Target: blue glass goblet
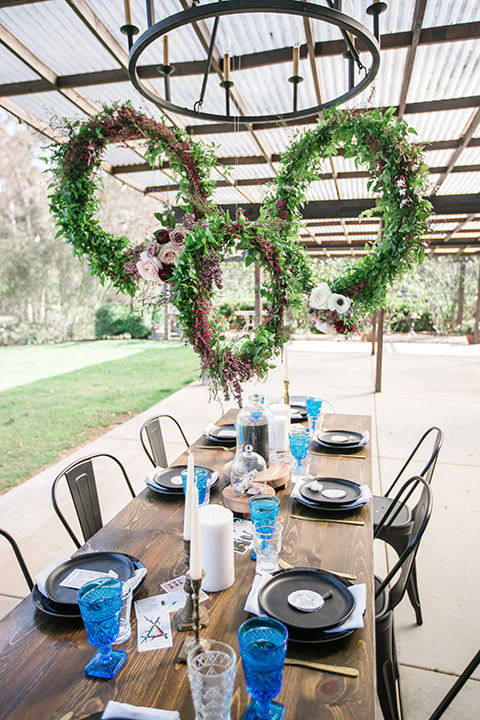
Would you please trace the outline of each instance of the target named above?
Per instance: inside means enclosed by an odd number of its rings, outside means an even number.
[[[322,400],[318,398],[314,397],[308,397],[306,400],[306,408],[309,424],[310,437],[313,437],[317,427],[317,422],[321,412]]]
[[[78,603],[89,642],[93,647],[98,647],[98,651],[85,667],[85,672],[89,675],[108,679],[113,678],[124,663],[127,656],[126,651],[111,648],[119,632],[122,598],[122,584],[117,578],[105,577],[88,582],[78,590]]]
[[[254,526],[258,524],[275,526],[279,512],[280,500],[276,495],[269,495],[259,494],[249,498],[249,506],[252,523]],[[256,558],[256,552],[252,549],[251,557],[254,561]]]
[[[304,479],[306,469],[303,463],[308,454],[308,447],[310,443],[310,435],[307,429],[300,425],[292,428],[288,434],[288,438],[290,441],[290,454],[296,461],[291,466],[291,474],[293,480]]]
[[[279,720],[285,716],[285,706],[281,703],[271,701],[280,692],[288,637],[288,631],[282,623],[274,619],[266,617],[256,617],[248,620],[241,625],[238,631],[239,646],[246,683],[247,690],[252,699],[242,720]]]

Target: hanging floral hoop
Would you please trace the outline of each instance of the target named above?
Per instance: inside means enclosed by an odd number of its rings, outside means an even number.
[[[54,190],[50,203],[61,231],[77,256],[87,256],[92,273],[134,297],[143,280],[170,283],[170,298],[179,310],[179,320],[186,338],[201,358],[202,370],[208,372],[214,395],[235,396],[241,403],[241,383],[255,377],[266,378],[272,360],[287,340],[283,317],[287,306],[294,316],[305,310],[305,295],[309,295],[311,317],[319,329],[333,327],[335,331],[348,334],[354,331],[363,314],[383,305],[388,285],[415,263],[423,260],[430,205],[423,197],[427,173],[419,147],[408,142],[408,126],[393,119],[393,109],[384,115],[379,112],[329,111],[316,127],[298,136],[282,157],[282,169],[271,185],[257,222],[249,222],[240,210],[234,220],[213,205],[210,197],[215,184],[209,177],[218,161],[212,149],[194,142],[186,133],[158,122],[126,105],[115,105],[84,122],[65,123],[68,143],[54,146],[53,159]],[[367,164],[371,175],[368,185],[379,195],[374,211],[382,216],[384,227],[382,237],[369,246],[370,253],[344,269],[341,274],[315,284],[310,266],[297,240],[301,225],[301,208],[306,201],[309,184],[316,179],[321,161],[341,149],[358,163]],[[134,248],[126,237],[117,237],[103,230],[95,218],[102,152],[108,143],[141,140],[146,142],[146,158],[153,166],[167,158],[179,182],[179,195],[185,211],[183,225],[164,227]],[[249,334],[227,340],[213,306],[214,289],[221,287],[221,262],[232,252],[243,254],[246,265],[258,261],[265,275],[260,291],[266,306],[260,324]]]
[[[178,320],[187,339],[201,358],[202,370],[208,372],[214,395],[234,396],[241,403],[241,383],[255,377],[266,378],[272,358],[280,351],[288,337],[284,327],[285,308],[302,310],[304,290],[314,286],[306,258],[296,242],[279,238],[279,222],[251,223],[240,213],[234,221],[212,205],[211,196],[215,183],[210,180],[211,171],[218,161],[212,149],[196,143],[185,133],[157,122],[127,105],[115,105],[84,122],[65,123],[62,129],[68,136],[67,144],[54,146],[52,162],[54,179],[51,206],[61,233],[73,247],[74,254],[88,259],[92,273],[132,296],[136,294],[144,280],[170,283],[170,298],[179,310]],[[127,237],[116,237],[102,229],[95,217],[98,206],[99,167],[107,143],[140,140],[146,141],[146,159],[153,165],[167,158],[179,182],[179,194],[185,214],[182,226],[162,228],[140,245],[132,247]],[[213,306],[214,290],[221,285],[221,263],[230,252],[241,253],[247,265],[258,261],[265,274],[260,291],[266,304],[260,325],[247,335],[227,340]]]
[[[376,241],[367,245],[368,254],[350,264],[337,276],[322,279],[309,296],[309,310],[313,321],[320,330],[349,334],[356,330],[362,317],[383,305],[389,285],[415,264],[422,262],[428,242],[425,238],[432,206],[424,197],[427,185],[428,168],[423,161],[422,148],[410,142],[408,135],[416,132],[403,121],[399,123],[393,116],[395,108],[382,115],[381,111],[329,110],[315,128],[298,135],[282,157],[282,167],[273,184],[273,191],[263,210],[263,217],[275,216],[282,225],[281,234],[282,240],[297,237],[301,226],[301,207],[306,203],[308,186],[318,177],[318,170],[323,159],[336,155],[342,147],[346,156],[354,158],[356,165],[366,164],[371,176],[366,186],[378,194],[375,207],[362,216],[380,215],[383,223],[383,231]]]

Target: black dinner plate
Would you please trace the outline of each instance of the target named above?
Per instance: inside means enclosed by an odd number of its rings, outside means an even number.
[[[290,407],[291,413],[290,419],[292,423],[303,422],[307,420],[307,412],[305,407],[299,404],[290,403]]]
[[[330,513],[333,512],[351,512],[356,511],[362,508],[364,504],[358,505],[352,504],[346,505],[328,505],[322,506],[317,503],[311,502],[304,498],[300,496],[299,498],[295,498],[296,501],[301,504],[318,512]]]
[[[361,494],[361,489],[359,485],[353,482],[339,478],[327,477],[319,477],[314,480],[306,482],[300,486],[299,491],[302,497],[315,505],[315,506],[328,508],[331,506],[347,506],[357,500]],[[345,492],[345,496],[341,498],[327,497],[321,493],[328,490],[337,490]],[[315,491],[311,489],[311,485],[316,481],[323,486],[322,491]]]
[[[132,559],[127,555],[115,552],[92,552],[75,556],[52,571],[45,582],[46,593],[49,599],[57,603],[72,605],[77,605],[77,589],[60,585],[74,569],[85,569],[101,572],[112,570],[117,574],[119,579],[123,582],[129,579],[133,576],[135,569]]]
[[[342,430],[330,431],[320,432],[316,434],[314,440],[319,443],[328,446],[336,448],[348,447],[349,448],[357,446],[365,440],[362,434],[354,431]]]
[[[32,599],[37,609],[49,615],[59,618],[72,619],[81,617],[78,604],[58,603],[52,600],[41,592],[35,583],[32,593]],[[141,561],[131,555],[126,555],[131,561],[135,570],[140,569],[145,567]],[[145,584],[146,574],[134,591],[135,596]]]
[[[149,486],[152,491],[167,495],[175,497],[179,496],[184,497],[183,484],[179,490],[175,488],[170,489],[167,487],[160,485],[156,480],[152,481],[156,488]],[[218,473],[216,478],[212,483],[211,479],[214,471],[208,468],[204,468],[208,474],[207,484],[210,489],[214,487],[218,484],[219,478]],[[179,466],[182,470],[186,468],[186,466]]]
[[[173,466],[160,471],[154,476],[153,481],[160,488],[171,493],[183,495],[183,485],[181,476],[181,472],[187,469],[187,465],[176,465],[178,466]],[[207,470],[207,483],[213,472],[208,468],[201,468]]]
[[[260,607],[264,613],[284,623],[293,636],[300,639],[305,635],[312,638],[320,632],[333,628],[345,621],[353,611],[355,603],[354,598],[345,585],[338,577],[325,571],[311,568],[294,568],[277,572],[259,591],[258,600]],[[311,590],[323,595],[328,591],[332,591],[332,597],[327,600],[320,610],[312,612],[303,612],[293,607],[288,603],[287,598],[292,592],[301,589]]]
[[[234,424],[226,424],[221,426],[215,426],[205,435],[210,441],[222,444],[236,444],[236,430]]]

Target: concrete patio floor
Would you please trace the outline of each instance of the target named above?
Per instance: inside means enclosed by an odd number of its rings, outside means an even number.
[[[405,598],[395,612],[395,618],[405,720],[426,720],[468,661],[477,652],[480,634],[480,584],[478,551],[480,536],[480,439],[479,435],[480,379],[480,346],[420,343],[385,343],[382,392],[374,394],[375,359],[370,356],[370,343],[295,341],[289,349],[290,394],[316,394],[332,400],[338,412],[372,415],[372,444],[375,493],[385,490],[422,433],[433,424],[444,430],[445,439],[433,480],[434,513],[421,546],[417,562],[424,623],[417,627],[409,601]],[[15,536],[33,575],[63,553],[70,555],[75,548],[51,508],[50,491],[54,476],[71,461],[94,452],[107,451],[122,460],[137,492],[144,488],[144,475],[151,467],[139,443],[139,430],[145,419],[159,412],[171,414],[179,420],[191,442],[200,435],[205,425],[218,419],[223,411],[218,403],[209,401],[207,387],[195,382],[155,406],[114,429],[0,497],[0,526]],[[10,610],[28,592],[5,542],[0,559],[0,617]],[[447,720],[471,720],[480,717],[480,673],[479,669],[443,717]],[[102,505],[105,522],[129,500],[104,477]],[[282,395],[282,371],[276,368],[265,384],[245,387],[245,398],[254,388],[268,395]],[[171,462],[184,448],[174,432],[167,434],[168,457]],[[386,558],[379,543],[375,555],[380,575]]]

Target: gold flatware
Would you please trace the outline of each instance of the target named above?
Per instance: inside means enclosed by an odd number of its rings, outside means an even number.
[[[59,720],[71,720],[71,719],[73,716],[73,712],[71,711],[67,713]]]
[[[220,450],[221,450],[229,452],[234,452],[236,451],[236,447],[228,447],[216,445],[214,446],[203,446],[199,445],[192,448],[193,450],[198,449]]]
[[[365,459],[366,459],[366,455],[358,454],[334,454],[317,451],[312,451],[311,454],[313,455],[326,457],[339,458]]]
[[[322,568],[325,572],[329,572],[339,577],[346,579],[353,581],[352,582],[357,580],[357,576],[353,574],[339,572],[334,570],[329,570]],[[294,567],[291,564],[279,557],[278,562],[279,566],[285,569],[290,569]]]
[[[335,523],[342,524],[346,524],[362,526],[365,525],[363,520],[336,519],[315,518],[299,515],[293,513],[289,516],[295,519],[300,519],[315,522]]]
[[[303,667],[333,673],[350,677],[358,677],[359,672],[358,669],[341,666],[337,666],[302,660],[291,658],[285,658],[285,664]]]

